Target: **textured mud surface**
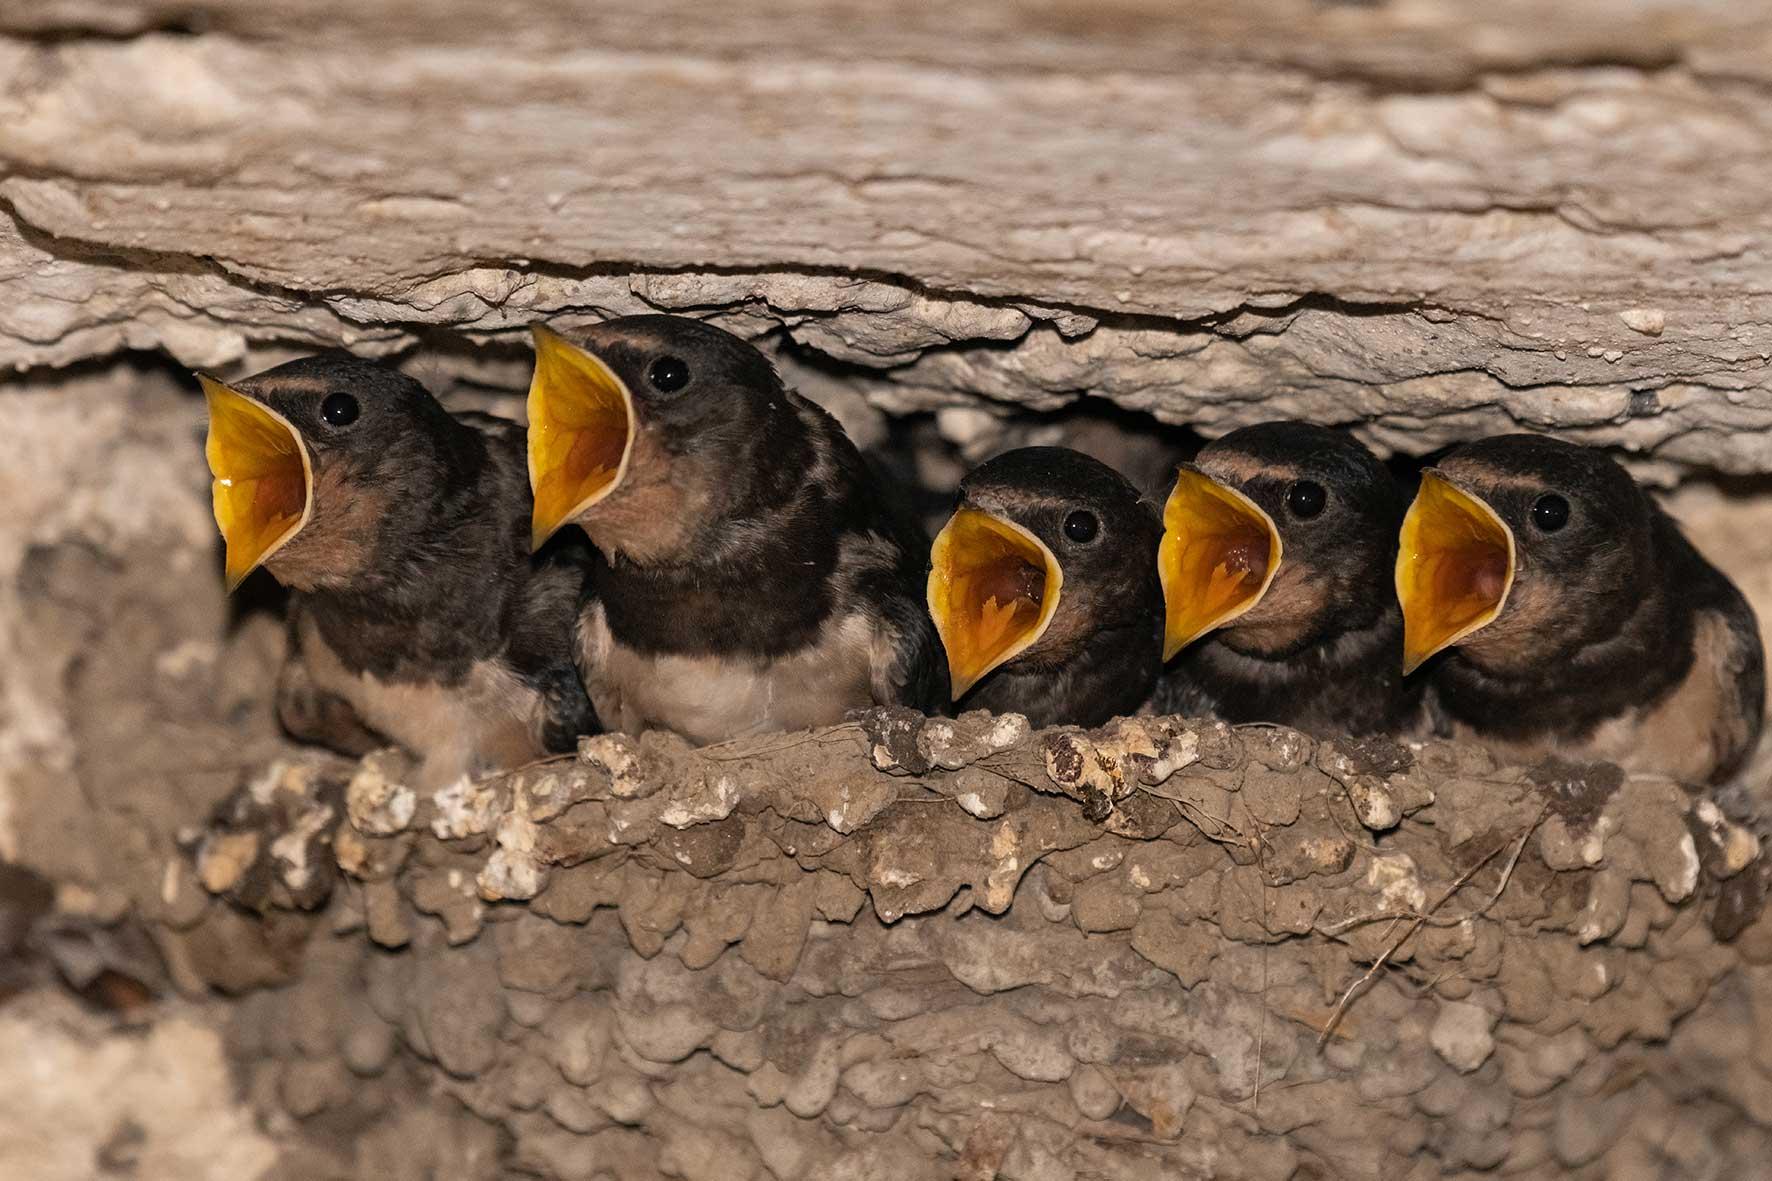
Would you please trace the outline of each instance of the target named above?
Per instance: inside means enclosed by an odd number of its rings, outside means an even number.
[[[1764,1164],[1772,1061],[1754,1030],[1771,979],[1772,923],[1759,918],[1766,873],[1757,838],[1678,786],[1597,766],[1499,767],[1469,748],[1315,743],[1291,731],[1140,718],[1095,732],[1029,732],[1019,719],[969,715],[951,722],[883,712],[844,727],[691,750],[671,740],[588,739],[579,756],[423,799],[404,785],[402,759],[280,764],[239,792],[192,847],[197,880],[218,896],[173,941],[200,944],[241,909],[306,918],[313,934],[287,985],[248,997],[230,1025],[230,1043],[262,1108],[297,1116],[340,1175],[375,1176],[392,1137],[447,1176],[648,1177],[1434,1177],[1495,1168],[1521,1176],[1738,1176]],[[213,980],[237,987],[231,962]]]

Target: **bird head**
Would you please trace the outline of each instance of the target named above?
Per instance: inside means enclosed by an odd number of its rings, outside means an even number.
[[[1150,560],[1159,533],[1155,517],[1129,482],[1098,461],[1064,448],[1032,447],[1004,453],[969,474],[961,484],[958,507],[932,544],[927,602],[948,656],[952,697],[957,700],[994,670],[1012,662],[1024,665],[1058,664],[1105,628],[1150,626],[1154,646],[1158,591]]]
[[[1649,502],[1628,474],[1605,454],[1559,440],[1528,435],[1494,437],[1459,449],[1422,476],[1421,488],[1403,521],[1394,581],[1405,622],[1405,672],[1412,671],[1438,652],[1456,646],[1482,666],[1525,669],[1601,634],[1629,604],[1649,548]]]
[[[395,369],[338,352],[295,360],[233,384],[200,373],[209,422],[205,453],[211,473],[214,515],[226,545],[225,576],[231,591],[261,564],[286,585],[305,590],[349,585],[364,570],[389,518],[417,511],[411,493],[437,464],[437,447],[461,428],[418,383]]]
[[[1165,507],[1163,538],[1158,559],[1166,603],[1165,658],[1216,630],[1233,649],[1270,657],[1285,655],[1332,632],[1370,623],[1384,607],[1389,590],[1378,571],[1388,569],[1402,504],[1391,475],[1363,445],[1340,432],[1300,423],[1276,422],[1241,428],[1205,446],[1192,465],[1183,465]]]
[[[577,522],[603,551],[645,564],[684,561],[711,525],[768,498],[771,485],[801,478],[794,453],[772,452],[769,443],[795,412],[769,361],[751,345],[714,326],[686,317],[650,315],[614,319],[576,333],[572,341],[540,325],[535,328],[536,359],[529,395],[528,465],[534,496],[532,544],[537,547],[563,526]]]

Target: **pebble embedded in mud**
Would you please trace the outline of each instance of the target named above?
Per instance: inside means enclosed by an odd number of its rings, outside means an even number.
[[[1481,1005],[1465,1002],[1442,1002],[1429,1035],[1430,1043],[1443,1060],[1462,1073],[1470,1073],[1487,1061],[1496,1046],[1492,1033],[1499,1016]]]
[[[1086,1065],[1073,1072],[1069,1080],[1070,1095],[1080,1114],[1089,1119],[1106,1120],[1121,1106],[1122,1096],[1111,1078],[1101,1067]]]
[[[404,831],[410,826],[417,812],[418,799],[414,790],[405,784],[414,769],[410,760],[395,749],[371,754],[362,760],[348,782],[346,790],[346,804],[351,825],[367,836],[391,836]]]

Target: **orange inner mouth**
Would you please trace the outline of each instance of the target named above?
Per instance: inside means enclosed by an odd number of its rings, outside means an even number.
[[[311,469],[305,446],[292,425],[275,411],[218,381],[200,375],[209,411],[209,431],[205,450],[212,477],[213,513],[226,544],[226,579],[230,591],[299,532],[311,515]]]
[[[553,532],[613,492],[625,475],[634,433],[634,419],[630,394],[619,377],[594,355],[540,326],[535,329],[536,360],[529,397],[528,455],[533,495],[532,545],[539,547]]]
[[[979,510],[960,508],[934,541],[928,592],[930,610],[947,651],[953,697],[957,699],[987,674],[1024,651],[1043,634],[1057,605],[1062,576],[1055,559],[1040,541],[1020,526]]]
[[[1282,544],[1270,516],[1245,495],[1192,468],[1183,468],[1165,506],[1163,535],[1157,560],[1165,597],[1165,660],[1170,658],[1193,641],[1249,611],[1263,598],[1281,561]]]
[[[1405,518],[1400,535],[1395,584],[1405,620],[1405,673],[1410,672],[1434,654],[1485,627],[1500,614],[1509,594],[1517,565],[1512,531],[1487,504],[1430,471],[1423,474],[1420,491]]]

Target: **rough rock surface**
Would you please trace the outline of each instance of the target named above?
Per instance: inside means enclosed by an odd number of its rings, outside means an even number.
[[[1468,747],[1322,743],[1287,730],[1140,718],[1093,731],[1031,732],[1017,716],[935,720],[879,710],[843,727],[693,749],[663,737],[588,739],[575,757],[423,798],[404,786],[405,763],[390,751],[356,766],[288,764],[245,788],[194,848],[197,877],[223,896],[174,940],[195,940],[239,910],[306,915],[314,934],[287,984],[244,1001],[229,1041],[263,1110],[300,1119],[341,1176],[375,1177],[401,1127],[412,1175],[674,1178],[1442,1177],[1492,1169],[1527,1178],[1746,1175],[1772,1148],[1772,1061],[1752,1029],[1772,980],[1772,922],[1761,914],[1768,873],[1756,837],[1677,785],[1594,766],[1501,767]],[[242,832],[255,834],[253,857],[232,851]]]
[[[883,408],[957,408],[953,432],[988,430],[976,408],[1053,408],[1094,396],[1213,432],[1283,413],[1354,425],[1376,442],[1414,453],[1519,423],[1675,461],[1745,473],[1772,470],[1766,159],[1772,156],[1772,15],[1757,4],[1399,0],[1378,4],[1018,0],[955,7],[781,0],[716,12],[685,0],[635,7],[576,0],[491,19],[466,1],[42,0],[0,12],[1,362],[40,366],[149,347],[204,366],[321,342],[394,352],[446,329],[508,357],[525,324],[656,308],[692,310],[842,368]]]
[[[82,1011],[67,997],[48,991],[17,998],[0,1011],[0,1041],[6,1046],[7,1068],[0,1072],[0,1176],[41,1181],[87,1181],[96,1176],[131,1176],[146,1181],[238,1181],[262,1174],[276,1163],[279,1154],[273,1140],[254,1129],[252,1113],[237,1103],[235,1080],[214,1022],[194,1013],[167,1012],[150,1029],[131,1029]]]

